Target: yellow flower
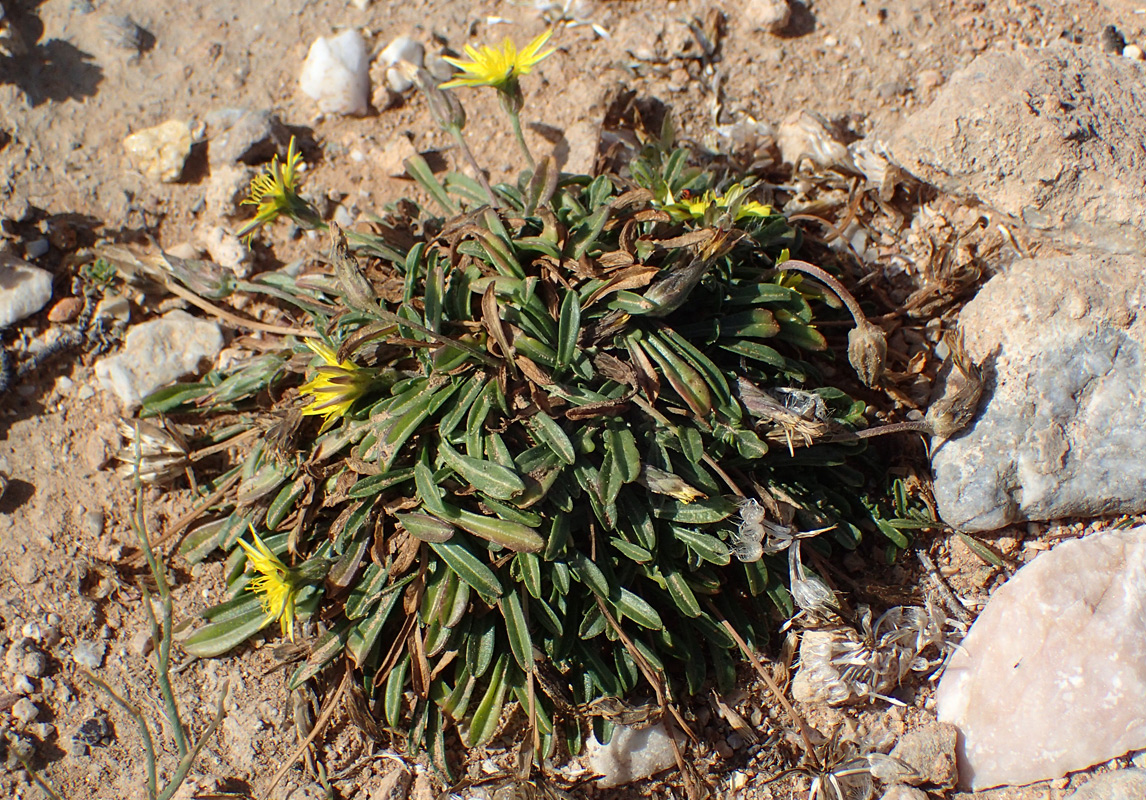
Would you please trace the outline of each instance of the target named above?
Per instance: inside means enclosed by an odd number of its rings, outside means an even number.
[[[248,197],[241,201],[240,205],[256,205],[256,215],[237,232],[238,237],[252,236],[257,229],[285,214],[301,222],[312,222],[318,217],[297,192],[299,166],[302,162],[302,156],[295,148],[295,138],[291,137],[285,162],[280,164],[277,154],[266,172],[252,179]]]
[[[302,585],[297,572],[287,567],[267,546],[251,526],[251,534],[254,542],[253,546],[239,538],[238,543],[247,554],[249,566],[258,574],[247,588],[262,595],[262,606],[267,615],[267,623],[278,619],[282,633],[294,641],[294,626],[296,596]]]
[[[317,367],[315,377],[300,387],[301,394],[311,396],[312,400],[301,412],[305,415],[318,415],[326,417],[319,433],[326,431],[340,418],[346,415],[355,402],[369,389],[374,376],[374,371],[359,367],[349,361],[339,361],[334,350],[322,343],[309,338],[305,344],[323,360],[324,364]]]
[[[447,62],[466,73],[447,82],[440,87],[445,89],[463,86],[488,86],[500,88],[515,80],[518,76],[528,74],[536,64],[552,53],[554,49],[539,52],[553,32],[549,30],[541,34],[519,52],[511,40],[507,37],[499,50],[484,44],[480,50],[466,44],[465,53],[471,60],[467,62],[449,57],[443,57]]]
[[[728,193],[718,196],[710,190],[698,198],[692,198],[686,194],[676,201],[669,192],[663,207],[677,222],[690,219],[697,220],[703,219],[707,210],[713,206],[719,209],[729,208],[731,197],[742,194],[741,186],[737,184],[729,189]],[[763,218],[772,215],[772,207],[753,200],[740,201],[734,220],[738,222],[745,218]]]

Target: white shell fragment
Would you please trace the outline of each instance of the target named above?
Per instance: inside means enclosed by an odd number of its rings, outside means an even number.
[[[360,116],[367,113],[370,93],[369,60],[365,43],[360,34],[355,30],[347,30],[333,37],[319,37],[311,46],[302,70],[299,81],[301,91],[316,101],[321,112]]]
[[[1061,544],[1020,570],[994,594],[948,666],[937,693],[938,717],[960,728],[959,765],[961,785],[977,790],[1002,785],[1020,785],[1059,777],[1146,747],[1146,527],[1094,535]]]

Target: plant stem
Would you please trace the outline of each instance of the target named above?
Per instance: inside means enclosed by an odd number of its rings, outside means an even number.
[[[173,606],[170,589],[165,576],[156,558],[148,536],[143,508],[142,487],[137,485],[137,499],[133,526],[143,548],[163,605],[163,624],[161,629],[152,606],[149,593],[143,588],[143,598],[149,619],[152,639],[158,648],[156,668],[157,678],[164,701],[168,718],[180,757],[185,756],[188,750],[185,732],[181,720],[177,703],[170,682],[170,654],[172,631]]]
[[[489,184],[484,172],[478,164],[461,130],[456,126],[449,126],[449,130],[461,150],[488,198],[492,208],[500,208],[497,198]]]
[[[148,795],[151,800],[156,800],[157,796],[156,779],[156,760],[153,740],[146,721],[138,709],[130,705],[126,700],[121,697],[105,682],[84,670],[79,672],[89,681],[101,689],[130,716],[136,721],[139,727],[144,748],[147,767],[147,783]]]
[[[510,117],[512,128],[519,147],[526,160],[529,169],[535,171],[536,165],[525,140],[522,129],[519,112],[513,109],[511,105],[505,104],[505,108]]]

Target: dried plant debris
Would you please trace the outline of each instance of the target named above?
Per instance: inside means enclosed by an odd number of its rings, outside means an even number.
[[[859,606],[857,613],[858,626],[840,625],[807,630],[802,635],[799,656],[800,667],[792,686],[793,695],[801,701],[824,703],[834,706],[878,700],[903,704],[890,696],[910,672],[925,675],[935,672],[945,661],[966,630],[966,625],[948,618],[938,603],[929,600],[925,606],[900,606],[889,609],[874,621],[870,607]]]

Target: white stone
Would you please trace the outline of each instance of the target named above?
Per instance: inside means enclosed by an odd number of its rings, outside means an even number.
[[[1146,747],[1146,526],[1065,542],[1023,567],[994,594],[947,667],[936,696],[939,719],[956,725],[962,734],[958,747],[960,784],[975,790],[1053,779]]]
[[[215,226],[207,230],[203,238],[203,243],[212,261],[227,269],[231,270],[237,277],[244,278],[250,274],[251,251],[237,236],[230,233],[220,226]]]
[[[41,310],[52,297],[52,274],[12,256],[0,252],[0,330]]]
[[[369,63],[365,42],[356,30],[351,29],[331,38],[319,37],[310,48],[299,79],[300,89],[317,102],[321,112],[361,116],[367,112],[370,94]]]
[[[784,163],[797,166],[806,159],[823,168],[839,167],[854,172],[856,169],[847,147],[835,138],[829,130],[825,121],[818,115],[808,111],[799,111],[791,114],[780,123],[776,135],[776,141]]]
[[[97,640],[84,640],[76,643],[72,655],[73,660],[79,665],[91,669],[97,669],[102,665],[107,646],[105,642]]]
[[[746,21],[755,28],[777,33],[785,28],[789,21],[791,13],[787,0],[746,0],[742,7],[742,13]]]
[[[1141,47],[1134,45],[1128,45],[1123,49],[1122,54],[1125,57],[1130,59],[1139,61],[1146,60],[1146,55]]]
[[[617,725],[608,744],[602,745],[593,738],[587,744],[586,753],[589,769],[602,776],[597,782],[598,787],[607,788],[625,784],[651,776],[676,764],[672,742],[664,726],[660,723],[641,729]]]
[[[126,137],[123,141],[124,149],[135,168],[151,179],[169,183],[178,181],[181,175],[193,141],[190,123],[178,120],[170,120],[157,126],[141,130]]]
[[[424,47],[420,43],[408,36],[399,36],[394,39],[380,52],[378,57],[388,66],[392,66],[402,61],[406,61],[418,66],[423,66],[424,56]]]
[[[196,318],[180,310],[172,310],[161,318],[136,325],[126,336],[123,349],[120,353],[97,362],[95,370],[97,380],[103,388],[114,393],[126,409],[135,408],[147,394],[199,369],[212,361],[222,348],[224,338],[217,324]]]
[[[388,67],[385,72],[385,80],[388,88],[394,92],[400,94],[412,88],[414,84],[412,79],[403,71],[396,67]]]
[[[16,719],[25,724],[29,723],[35,720],[39,714],[39,710],[35,703],[25,697],[17,701],[12,708],[12,714]]]

